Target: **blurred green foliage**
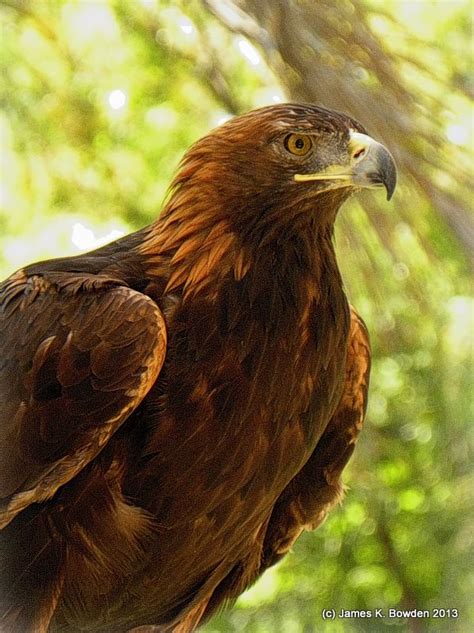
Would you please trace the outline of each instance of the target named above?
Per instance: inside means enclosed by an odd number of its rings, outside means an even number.
[[[415,631],[467,631],[474,622],[472,611],[473,580],[472,519],[473,492],[471,415],[472,309],[464,250],[426,197],[403,172],[393,206],[369,213],[372,198],[369,193],[347,204],[337,231],[337,247],[349,295],[370,326],[374,355],[370,403],[366,427],[344,480],[350,487],[345,501],[317,532],[303,535],[291,554],[240,598],[235,608],[218,615],[205,629],[209,632],[376,632],[386,628]],[[232,31],[205,8],[206,2],[158,0],[40,2],[8,0],[1,3],[2,32],[0,133],[1,137],[0,277],[28,262],[42,258],[78,253],[150,222],[158,213],[172,175],[186,147],[233,113],[286,98],[287,78],[275,76],[271,50],[258,49],[247,37]],[[356,6],[395,65],[399,78],[412,87],[414,103],[421,108],[428,95],[440,106],[428,113],[439,130],[438,147],[424,147],[419,173],[449,193],[457,202],[468,199],[456,169],[464,173],[472,150],[470,52],[470,2],[362,1],[334,3],[334,24],[338,23],[338,12]],[[458,620],[321,620],[322,608],[336,609],[415,608],[458,608]],[[437,151],[454,172],[433,168],[423,173],[421,163],[430,166],[432,153]],[[395,152],[410,151],[417,138],[390,139]],[[369,92],[377,82],[368,63],[361,77]],[[363,122],[370,130],[371,111]]]

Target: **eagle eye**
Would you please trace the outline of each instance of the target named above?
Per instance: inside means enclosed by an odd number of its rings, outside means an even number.
[[[310,150],[312,146],[312,142],[309,136],[301,134],[297,134],[293,133],[286,136],[284,140],[284,145],[286,150],[292,154],[298,156],[303,156],[307,154]]]

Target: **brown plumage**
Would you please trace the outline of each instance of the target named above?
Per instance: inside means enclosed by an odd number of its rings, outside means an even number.
[[[314,106],[289,104],[266,107],[231,120],[194,145],[184,159],[161,215],[153,225],[88,254],[30,265],[11,276],[0,287],[1,586],[0,613],[3,630],[22,633],[88,630],[118,633],[153,624],[160,631],[191,631],[226,601],[234,599],[266,569],[286,554],[302,530],[316,528],[343,494],[340,476],[354,448],[366,408],[370,356],[367,329],[345,298],[332,244],[333,224],[340,205],[355,188],[384,185],[390,197],[395,185],[395,168],[389,153],[349,117]]]

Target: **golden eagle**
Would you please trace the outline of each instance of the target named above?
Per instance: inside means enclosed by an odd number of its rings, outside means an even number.
[[[84,630],[115,633],[155,625],[154,631],[191,631],[226,601],[232,600],[286,553],[303,530],[317,527],[342,494],[340,475],[350,457],[363,422],[367,398],[370,353],[366,327],[345,297],[332,241],[334,220],[341,204],[357,189],[384,186],[390,199],[397,175],[391,154],[350,117],[314,105],[284,104],[259,109],[232,119],[196,143],[185,155],[159,218],[149,226],[90,253],[33,264],[14,273],[0,285],[0,453],[1,588],[0,611],[3,632],[34,633]]]

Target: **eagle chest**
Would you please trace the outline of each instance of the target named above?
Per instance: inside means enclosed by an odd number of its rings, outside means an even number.
[[[153,414],[153,431],[146,452],[157,455],[161,485],[179,462],[182,478],[202,481],[204,488],[214,485],[217,478],[234,480],[237,487],[244,480],[253,478],[251,470],[273,461],[274,453],[288,452],[288,465],[283,457],[266,472],[271,479],[286,479],[308,458],[336,404],[342,381],[348,325],[347,306],[341,289],[332,299],[331,307],[317,302],[311,294],[300,305],[286,306],[273,300],[274,306],[256,302],[251,307],[245,306],[245,297],[226,297],[226,315],[218,302],[192,301],[175,306],[169,324],[168,354],[159,380],[144,404]],[[290,454],[295,454],[297,465],[291,465]]]

